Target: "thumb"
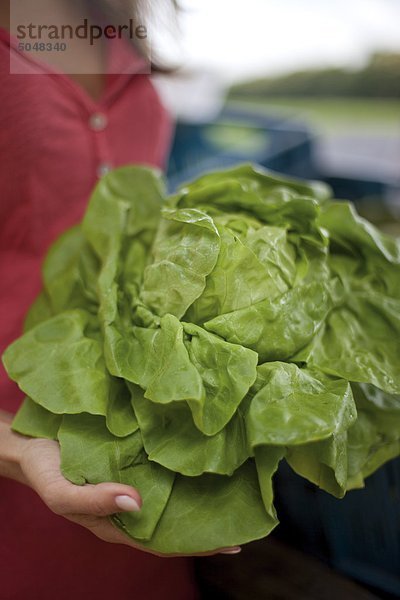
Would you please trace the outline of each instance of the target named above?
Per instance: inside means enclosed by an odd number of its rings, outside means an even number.
[[[142,502],[139,493],[133,488],[127,485],[111,483],[101,483],[96,485],[88,484],[82,486],[78,486],[64,480],[63,484],[59,481],[57,486],[52,493],[47,495],[46,501],[49,506],[55,513],[63,515],[82,514],[82,515],[107,516],[117,512],[126,511],[130,511],[135,512],[140,510]]]

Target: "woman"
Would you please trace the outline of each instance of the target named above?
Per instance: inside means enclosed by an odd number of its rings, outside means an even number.
[[[163,167],[170,143],[171,123],[146,74],[147,61],[126,41],[119,39],[100,40],[97,44],[72,45],[67,56],[52,52],[44,59],[21,51],[21,41],[9,33],[8,1],[0,0],[0,228],[0,278],[2,291],[0,337],[1,351],[20,334],[25,313],[40,289],[40,264],[49,246],[60,233],[81,219],[93,185],[110,168],[129,163],[143,163]],[[128,598],[189,600],[197,597],[189,560],[185,558],[164,559],[139,551],[136,545],[111,525],[107,516],[121,510],[140,510],[141,501],[139,492],[129,486],[112,483],[79,487],[69,483],[60,474],[58,443],[26,438],[11,432],[10,423],[23,395],[7,378],[1,366],[0,391],[0,531],[1,600],[33,598],[47,599]],[[77,26],[86,18],[99,20],[99,2],[94,3],[98,15],[89,9],[82,14],[82,3],[51,0],[51,7],[61,22]],[[48,15],[49,4],[44,0],[34,3],[37,24]],[[106,3],[100,18],[110,14]],[[25,9],[28,15],[33,3],[27,2]]]

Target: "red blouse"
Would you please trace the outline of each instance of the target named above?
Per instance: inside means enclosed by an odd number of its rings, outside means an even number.
[[[109,55],[113,67],[110,71],[121,75],[109,75],[103,97],[96,103],[68,77],[18,52],[15,42],[5,30],[0,31],[0,352],[20,334],[24,315],[40,288],[40,265],[47,248],[62,231],[79,221],[84,212],[90,192],[99,176],[110,168],[129,163],[140,163],[162,166],[170,144],[171,123],[148,77],[137,73],[142,65],[129,47],[120,42],[111,43]],[[32,598],[66,600],[96,599],[189,600],[196,597],[190,561],[183,559],[162,559],[123,546],[107,544],[83,528],[51,513],[34,492],[22,485],[3,478],[0,483],[0,598],[4,600]],[[23,396],[0,367],[0,408],[15,412]],[[9,75],[10,51],[23,74]]]

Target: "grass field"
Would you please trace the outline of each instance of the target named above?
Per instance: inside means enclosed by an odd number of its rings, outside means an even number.
[[[282,114],[286,116],[306,120],[312,126],[324,133],[332,133],[347,130],[360,130],[392,136],[400,136],[400,100],[363,99],[355,98],[337,98],[293,97],[244,100],[231,97],[228,105],[256,107],[271,114]]]

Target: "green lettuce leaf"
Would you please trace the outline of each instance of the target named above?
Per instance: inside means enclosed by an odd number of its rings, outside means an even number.
[[[33,400],[48,410],[57,414],[87,412],[106,415],[110,377],[105,368],[101,344],[99,340],[92,337],[90,314],[80,310],[73,310],[64,312],[36,326],[8,347],[4,355],[4,362],[11,378],[18,382],[20,388]]]
[[[46,409],[32,401],[30,398],[25,398],[16,415],[12,423],[12,429],[20,434],[32,437],[44,438],[48,439],[57,440],[58,436],[58,431],[62,421],[62,415],[58,415],[46,410]]]
[[[179,318],[183,316],[188,308],[202,293],[205,287],[206,277],[213,269],[217,260],[220,246],[219,234],[212,220],[208,215],[200,211],[192,209],[185,210],[163,211],[164,221],[155,240],[153,250],[153,262],[146,267],[140,298],[146,306],[160,316],[171,314]]]
[[[336,279],[328,284],[317,282],[295,287],[276,299],[268,299],[254,304],[249,307],[218,316],[204,324],[205,329],[214,333],[235,344],[239,344],[251,349],[258,353],[260,362],[288,359],[313,339],[323,324],[328,314],[335,304],[335,297],[338,284]]]
[[[205,474],[199,477],[185,477],[177,474],[169,501],[150,542],[146,542],[142,544],[160,552],[177,553],[192,553],[200,551],[212,551],[222,547],[239,545],[268,535],[277,524],[277,520],[266,512],[260,493],[256,469],[253,461],[249,460],[230,477],[211,474]]]
[[[356,293],[347,297],[344,305],[332,311],[315,337],[310,341],[308,346],[292,357],[292,360],[303,362],[326,373],[352,381],[370,383],[389,393],[400,393],[400,306],[400,302],[371,291],[369,294]]]
[[[266,445],[298,445],[327,438],[335,434],[345,431],[356,418],[357,413],[349,383],[344,380],[330,379],[321,374],[300,369],[294,364],[279,362],[268,362],[258,368],[259,379],[263,379],[263,384],[252,399],[246,417],[246,426],[248,439],[251,446]]]
[[[145,398],[141,387],[130,385],[132,393],[132,402],[138,421],[143,440],[143,444],[150,460],[158,463],[169,469],[187,476],[197,476],[207,472],[230,476],[249,456],[244,418],[239,409],[225,427],[213,436],[207,436],[197,429],[191,417],[190,410],[185,404],[176,402],[172,406],[156,405]]]
[[[347,487],[347,432],[341,432],[341,433],[333,435],[328,439],[300,446],[295,446],[289,449],[286,459],[293,470],[313,483],[322,489],[335,496],[341,498],[345,495]]]

